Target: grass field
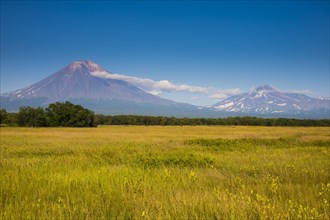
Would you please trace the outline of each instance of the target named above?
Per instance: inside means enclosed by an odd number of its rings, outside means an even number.
[[[64,219],[108,219],[112,218],[125,219],[292,219],[330,219],[330,132],[330,128],[246,127],[157,127],[135,126],[111,126],[94,128],[0,128],[1,135],[0,154],[0,219]]]

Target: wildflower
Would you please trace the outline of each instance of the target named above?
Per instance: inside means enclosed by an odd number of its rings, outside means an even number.
[[[189,175],[189,176],[194,182],[196,179],[196,175],[192,170]]]
[[[165,177],[167,178],[171,177],[169,170],[166,168],[164,169]]]

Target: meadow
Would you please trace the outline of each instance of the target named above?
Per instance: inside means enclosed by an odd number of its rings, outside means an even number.
[[[107,126],[94,128],[0,128],[0,194],[0,219],[167,219],[330,219],[330,131],[329,127],[320,128],[286,127],[201,126]]]

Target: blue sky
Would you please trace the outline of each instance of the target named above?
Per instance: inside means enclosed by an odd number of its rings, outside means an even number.
[[[12,91],[29,85],[50,75],[73,61],[87,59],[92,60],[111,72],[167,84],[173,89],[156,88],[153,92],[170,99],[200,105],[210,105],[227,96],[237,94],[263,84],[270,84],[277,88],[287,91],[301,91],[313,96],[329,96],[329,1],[189,1],[180,1],[53,1],[1,1],[1,92]]]

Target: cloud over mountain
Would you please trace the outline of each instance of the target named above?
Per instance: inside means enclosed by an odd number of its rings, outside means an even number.
[[[138,77],[119,74],[110,73],[106,71],[101,71],[99,72],[93,72],[92,75],[103,78],[108,78],[122,80],[126,81],[152,94],[158,95],[162,92],[181,92],[196,93],[208,95],[209,98],[219,99],[223,99],[233,95],[237,95],[243,92],[239,88],[231,89],[222,89],[211,87],[207,87],[197,86],[186,84],[177,84],[172,82],[168,80],[160,80],[158,81],[146,78],[142,78]]]
[[[129,76],[120,74],[108,74],[105,72],[100,72],[98,73],[93,75],[101,77],[108,78],[123,80],[140,87],[140,88],[148,90],[164,91],[168,92],[177,91],[196,93],[209,93],[208,88],[183,84],[177,84],[173,83],[168,80],[164,80],[156,81],[151,79],[145,78],[141,78],[133,76]]]
[[[242,90],[238,88],[234,88],[236,89],[223,89],[225,90],[219,89],[213,89],[215,90],[212,95],[209,96],[209,98],[218,99],[224,99],[228,97],[229,96],[238,95],[242,93]]]

